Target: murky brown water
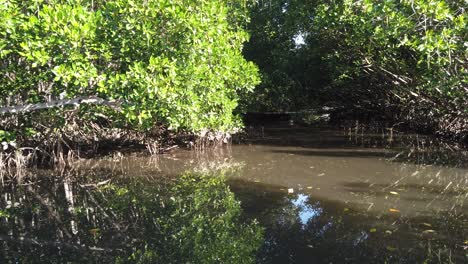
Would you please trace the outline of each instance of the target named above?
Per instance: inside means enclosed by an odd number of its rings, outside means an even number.
[[[446,165],[443,160],[434,166],[430,155],[443,155],[443,153],[426,150],[411,154],[418,157],[410,158],[408,154],[418,151],[402,148],[397,141],[394,148],[388,146],[387,138],[382,139],[381,135],[366,135],[363,140],[374,140],[366,145],[360,138],[350,137],[340,131],[332,130],[282,129],[271,129],[272,136],[266,135],[262,138],[258,138],[248,143],[199,153],[181,150],[154,158],[130,156],[103,160],[86,160],[77,166],[84,168],[108,168],[116,173],[131,176],[152,175],[157,174],[176,175],[189,169],[199,171],[219,169],[225,167],[240,167],[241,171],[231,176],[250,182],[275,186],[281,191],[299,192],[310,194],[317,198],[333,200],[372,212],[385,212],[396,207],[401,215],[415,216],[440,210],[466,211],[468,207],[466,203],[468,183],[467,153],[451,152],[450,165]],[[382,142],[387,146],[381,148]],[[398,159],[397,155],[404,157]]]
[[[99,176],[102,181],[115,177],[144,178],[158,176],[175,176],[188,170],[199,172],[225,170],[229,178],[228,183],[242,204],[245,219],[257,218],[266,229],[265,241],[257,256],[257,261],[263,263],[413,263],[468,263],[468,155],[466,151],[449,148],[429,138],[412,135],[390,138],[380,134],[368,134],[350,135],[339,130],[294,128],[269,128],[244,144],[198,152],[182,150],[152,158],[135,155],[126,156],[116,155],[112,158],[79,161],[73,170],[82,176],[86,173]]]

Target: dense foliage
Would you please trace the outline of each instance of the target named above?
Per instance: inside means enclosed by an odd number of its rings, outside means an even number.
[[[408,126],[432,132],[437,131],[462,136],[467,133],[468,98],[466,65],[467,61],[467,17],[464,7],[466,1],[424,0],[407,1],[403,0],[377,1],[369,0],[358,1],[342,0],[298,1],[294,0],[260,1],[259,5],[252,9],[252,21],[257,22],[250,25],[252,32],[252,41],[245,49],[246,56],[258,63],[267,81],[257,91],[260,97],[275,98],[280,104],[267,103],[264,108],[301,110],[321,105],[328,105],[353,118],[366,118],[383,119],[394,123],[403,122]],[[290,101],[284,106],[276,95],[278,90]],[[273,69],[261,63],[270,60]],[[301,99],[316,98],[304,104]],[[271,47],[262,53],[256,53],[267,46]],[[282,76],[283,82],[276,82],[277,76]],[[258,108],[258,103],[251,103],[251,108]]]
[[[421,1],[341,1],[336,4],[321,4],[317,7],[315,15],[317,22],[312,27],[322,41],[328,40],[330,47],[334,42],[333,49],[328,54],[329,69],[334,66],[332,87],[339,89],[346,85],[352,91],[357,90],[358,94],[353,101],[362,107],[376,110],[388,109],[387,114],[390,119],[411,122],[428,129],[446,130],[456,133],[467,129],[468,99],[466,72],[467,55],[466,50],[467,27],[463,1],[419,0]],[[339,69],[334,65],[347,65]]]
[[[237,116],[232,114],[241,98],[241,111],[285,111],[308,110],[329,105],[338,119],[384,120],[387,126],[403,126],[432,133],[436,132],[464,138],[468,133],[467,46],[467,19],[463,0],[392,0],[386,1],[364,0],[277,0],[252,2],[248,0],[151,1],[135,0],[51,0],[0,0],[0,94],[0,138],[4,148],[32,139],[39,142],[66,134],[71,142],[83,136],[93,139],[99,138],[95,131],[105,127],[144,131],[173,130],[195,132],[210,130],[229,131],[241,125]],[[21,113],[3,109],[20,105],[50,103],[71,99],[68,104]],[[86,98],[101,102],[97,104],[82,103]],[[259,66],[262,80],[260,85],[256,66],[249,59]],[[243,44],[248,38],[248,30],[252,39],[243,49]],[[250,93],[257,84],[255,95]]]
[[[295,42],[301,31],[300,23],[303,19],[298,15],[307,13],[313,5],[306,1],[260,1],[250,9],[251,22],[248,26],[252,38],[245,46],[243,52],[247,59],[253,61],[259,66],[262,77],[262,83],[255,88],[255,96],[244,97],[243,106],[250,111],[290,111],[307,109],[316,106],[319,101],[318,89],[326,82],[326,74],[322,73],[321,65],[320,52],[313,49],[318,47],[314,45],[303,45]]]
[[[27,0],[0,0],[0,103],[0,107],[49,102],[61,99],[71,99],[86,96],[119,104],[119,111],[106,107],[83,104],[71,109],[74,117],[83,120],[95,121],[99,117],[115,126],[148,129],[157,124],[176,130],[182,129],[194,132],[206,129],[227,131],[240,126],[239,120],[231,113],[237,105],[239,92],[251,91],[258,82],[257,68],[242,57],[241,49],[248,36],[243,28],[248,21],[246,14],[248,1],[202,0],[197,1],[179,0],[173,1],[115,0],[111,1],[97,0]],[[60,107],[16,116],[4,115],[0,129],[25,133],[26,128],[38,129],[42,126],[55,129],[63,128],[70,119],[70,107]]]

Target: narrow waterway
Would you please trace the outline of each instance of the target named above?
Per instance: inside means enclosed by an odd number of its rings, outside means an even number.
[[[132,241],[146,241],[149,231],[138,233],[138,225],[134,226],[121,219],[134,219],[139,222],[143,213],[127,212],[121,208],[138,207],[134,204],[147,204],[146,198],[154,202],[154,196],[166,196],[170,200],[178,196],[159,187],[169,186],[188,171],[213,175],[222,173],[227,179],[227,184],[242,207],[241,222],[251,223],[256,218],[263,230],[262,245],[253,252],[257,263],[416,263],[468,263],[468,152],[430,138],[414,135],[399,135],[354,133],[350,130],[342,130],[323,128],[286,128],[276,127],[262,130],[242,144],[202,151],[177,150],[169,154],[152,157],[137,154],[120,155],[99,159],[78,161],[73,168],[62,171],[36,171],[34,176],[21,184],[6,184],[1,188],[0,210],[0,242],[3,248],[0,252],[1,263],[55,262],[98,262],[103,260],[114,262],[117,255],[133,251]],[[109,190],[118,197],[141,190],[142,195],[132,199],[118,199],[111,207],[108,195]],[[228,229],[227,234],[237,241]]]

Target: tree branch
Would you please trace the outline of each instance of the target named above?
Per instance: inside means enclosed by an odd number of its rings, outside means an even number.
[[[0,107],[0,114],[16,114],[35,111],[37,110],[46,109],[64,106],[69,105],[73,105],[77,106],[81,104],[87,104],[104,105],[120,111],[120,106],[121,102],[112,100],[113,101],[106,100],[102,98],[95,96],[82,96],[77,98],[58,100],[54,100],[44,103],[30,104],[13,106],[5,107]]]

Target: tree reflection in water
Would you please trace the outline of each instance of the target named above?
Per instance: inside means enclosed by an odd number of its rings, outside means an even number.
[[[386,185],[357,182],[341,183],[346,191],[338,194],[359,193],[365,207],[357,201],[322,195],[307,188],[290,194],[284,186],[245,179],[242,162],[233,162],[221,155],[214,155],[195,163],[200,165],[193,168],[200,173],[174,177],[178,170],[163,167],[169,163],[151,164],[139,171],[144,164],[132,159],[125,163],[116,162],[88,164],[64,175],[53,177],[49,175],[37,176],[35,183],[11,184],[0,188],[0,263],[59,263],[68,262],[97,263],[336,263],[465,263],[468,258],[466,253],[467,219],[464,187],[446,189],[446,178],[437,179],[437,170],[425,172],[424,168],[416,167],[422,172],[415,176],[421,182],[428,182],[427,177],[436,179],[442,191],[430,186],[422,186],[425,192],[416,192],[421,188],[401,181],[398,199],[415,199],[429,209],[417,214],[403,214],[404,203],[392,203],[390,208],[399,208],[402,213],[396,213],[385,210],[369,210],[366,201],[376,202]],[[455,207],[438,206],[428,194],[443,194]],[[414,167],[403,164],[398,167],[399,175],[412,175]],[[212,172],[220,170],[229,172],[227,182]],[[453,186],[465,180],[462,175],[452,175]],[[242,202],[242,214],[236,198]],[[409,210],[415,210],[422,207],[413,205]],[[179,170],[184,170],[189,166],[178,166]],[[406,194],[406,189],[412,192],[411,197]],[[250,219],[259,219],[258,224]]]
[[[33,184],[12,184],[1,187],[0,214],[0,263],[62,263],[66,262],[101,263],[254,263],[256,251],[262,244],[262,228],[254,221],[243,221],[239,204],[221,176],[210,177],[192,174],[186,174],[177,179],[161,178],[155,182],[151,179],[113,177],[111,181],[102,178],[94,179],[97,184],[90,183],[90,177],[71,176],[59,177],[42,177]]]
[[[277,186],[260,183],[254,184],[238,179],[230,180],[231,188],[242,202],[243,209],[248,216],[258,219],[265,228],[265,241],[257,257],[257,263],[466,263],[468,257],[465,245],[467,230],[467,218],[465,213],[452,211],[444,212],[440,211],[432,215],[422,216],[405,216],[389,212],[373,212],[365,210],[354,204],[345,204],[338,201],[324,199],[310,194],[300,193],[289,194]]]

